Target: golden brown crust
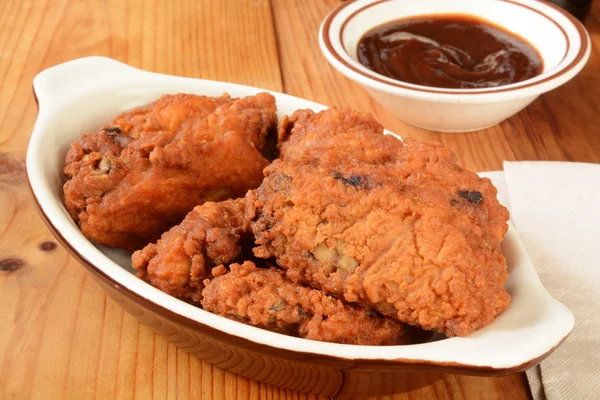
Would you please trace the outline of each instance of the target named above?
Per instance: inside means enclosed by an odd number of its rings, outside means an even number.
[[[211,269],[219,264],[232,262],[241,252],[240,239],[249,233],[249,221],[245,213],[245,200],[241,198],[217,203],[208,202],[194,208],[181,223],[163,234],[156,244],[152,243],[141,250],[135,252],[132,257],[132,265],[138,271],[138,276],[165,292],[181,299],[199,304],[205,279],[210,276]]]
[[[344,305],[361,314],[372,308],[398,321],[453,336],[464,336],[488,324],[508,306],[510,297],[504,288],[508,275],[500,244],[507,230],[508,211],[498,203],[496,190],[489,181],[459,167],[453,154],[441,144],[398,139],[384,134],[382,127],[369,115],[338,109],[332,109],[316,114],[303,109],[283,119],[279,130],[281,159],[275,161],[265,170],[266,178],[258,189],[249,191],[245,198],[227,203],[211,203],[195,209],[182,224],[164,235],[162,241],[134,254],[134,265],[152,284],[178,297],[199,303],[205,279],[211,277],[209,269],[219,263],[231,263],[239,254],[239,240],[251,229],[256,245],[253,253],[260,258],[272,258],[286,271],[256,269],[252,263],[232,267],[231,273],[223,266],[212,269],[215,277],[204,291],[206,309],[255,325],[287,333],[298,324],[298,334],[315,339],[350,343],[353,339],[341,327],[331,328],[339,321],[332,317],[313,320],[316,311],[310,311],[310,319],[290,305],[314,298],[314,302],[300,308],[329,307],[339,301],[322,293],[337,297]],[[292,293],[303,292],[301,298],[285,303],[277,313],[269,312],[278,287],[293,288]],[[225,231],[212,242],[205,239],[213,229]],[[370,342],[385,342],[382,335]],[[352,320],[342,316],[340,320],[347,324]]]
[[[381,317],[377,313],[360,308],[350,306],[320,291],[296,284],[286,278],[283,271],[275,268],[259,269],[251,261],[240,264],[232,264],[229,271],[222,267],[215,268],[213,272],[215,278],[206,282],[202,304],[205,310],[240,322],[278,332],[315,340],[339,343],[366,345],[390,345],[407,343],[409,338],[402,324],[390,318]]]
[[[397,139],[388,135],[383,135],[384,128],[371,114],[332,107],[325,112],[315,113],[310,110],[299,110],[281,120],[278,130],[280,157],[283,161],[308,163],[313,164],[317,163],[321,165],[325,163],[333,165],[338,164],[363,162],[376,163],[386,163],[398,156],[401,147],[397,146]]]
[[[268,162],[264,156],[267,131],[274,128],[276,123],[276,110],[274,96],[263,93],[252,97],[233,99],[226,95],[216,98],[183,94],[163,96],[148,106],[123,114],[97,132],[83,134],[71,147],[67,155],[66,175],[69,179],[64,187],[66,208],[88,238],[106,245],[135,250],[158,238],[160,234],[182,220],[193,207],[204,202],[243,196],[247,190],[258,186],[263,178],[262,171]]]
[[[350,135],[343,129],[335,129],[344,111],[333,109],[312,116],[305,114],[292,128],[286,127],[289,146],[282,146],[282,160],[277,160],[266,169],[266,178],[256,193],[256,213],[252,227],[256,241],[255,256],[275,259],[293,281],[319,288],[346,301],[377,308],[380,312],[424,329],[434,329],[449,336],[464,336],[489,323],[508,306],[510,297],[504,288],[508,275],[500,244],[507,229],[508,211],[497,202],[496,191],[491,182],[459,167],[453,154],[440,144],[418,142],[405,138],[405,145],[395,139],[383,136],[380,127],[363,123]],[[300,140],[293,145],[294,135],[310,138],[310,147]],[[349,110],[348,119],[364,118]],[[349,135],[360,140],[348,140]]]

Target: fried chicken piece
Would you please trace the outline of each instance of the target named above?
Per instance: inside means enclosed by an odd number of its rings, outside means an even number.
[[[213,269],[214,278],[206,282],[202,303],[204,309],[230,319],[273,331],[314,340],[339,343],[365,345],[391,345],[408,343],[409,337],[402,324],[390,318],[382,317],[371,311],[347,305],[338,300],[319,291],[293,283],[285,277],[284,272],[276,268],[257,268],[251,261],[240,264],[231,264],[229,272],[222,266]]]
[[[316,113],[310,110],[298,110],[290,116],[284,116],[280,122],[278,129],[278,145],[281,159],[285,161],[292,161],[296,160],[305,163],[326,163],[333,164],[358,162],[381,163],[388,162],[398,156],[401,148],[397,146],[397,139],[389,135],[383,135],[384,128],[371,114],[335,108],[330,108],[326,112]]]
[[[85,235],[92,240],[105,245],[134,250],[158,239],[163,232],[179,222],[198,204],[243,196],[247,190],[258,187],[263,177],[262,170],[267,164],[265,139],[269,130],[275,129],[277,116],[274,96],[262,93],[255,96],[237,99],[225,95],[215,98],[185,94],[165,95],[146,107],[124,113],[98,131],[84,134],[71,146],[66,158],[65,174],[69,179],[64,186],[66,207]]]
[[[279,146],[281,159],[275,161],[265,170],[266,178],[258,189],[249,191],[244,200],[239,200],[238,221],[227,226],[237,226],[236,235],[228,236],[232,241],[218,247],[225,260],[232,260],[240,252],[228,253],[250,228],[255,242],[254,254],[262,259],[274,258],[294,283],[320,290],[348,303],[376,310],[399,321],[452,336],[464,336],[488,324],[508,306],[510,297],[504,288],[508,275],[500,244],[507,230],[508,211],[497,202],[497,193],[491,182],[459,167],[453,154],[442,145],[405,139],[405,144],[389,135],[383,135],[382,127],[369,115],[338,109],[331,109],[317,114],[307,111],[300,111],[282,121],[278,136],[286,141]],[[176,263],[164,263],[163,258],[178,259],[173,254],[181,254],[171,236],[166,236],[162,245],[144,250],[167,277],[180,266]],[[177,287],[197,293],[191,297],[200,302],[198,277],[192,287],[186,277],[165,290],[179,296]],[[224,224],[216,218],[211,223],[195,227],[194,218],[190,218],[190,223],[181,229],[183,235],[196,228],[199,232]],[[186,257],[205,253],[206,244],[201,241]],[[217,262],[204,259],[203,274]],[[185,267],[181,276],[187,277],[192,269]],[[160,280],[150,282],[162,288]]]
[[[216,203],[208,202],[194,208],[185,218],[182,223],[172,228],[161,237],[156,244],[149,244],[142,250],[136,251],[132,257],[132,265],[138,271],[138,276],[163,291],[178,298],[198,304],[200,303],[204,280],[210,276],[211,269],[216,265],[232,262],[241,252],[240,240],[249,233],[250,222],[245,213],[245,198]]]
[[[500,244],[507,230],[508,211],[498,203],[496,190],[489,181],[459,167],[453,154],[440,144],[418,142],[410,139],[389,141],[382,134],[380,126],[364,122],[370,118],[350,111],[332,109],[313,115],[305,114],[285,129],[290,138],[281,148],[282,160],[276,160],[265,171],[266,177],[259,189],[247,196],[255,214],[252,229],[256,241],[255,256],[263,258],[274,258],[294,282],[312,286],[347,302],[375,308],[382,313],[415,326],[435,330],[450,336],[464,336],[488,324],[508,306],[510,297],[504,288],[508,275]],[[354,119],[359,127],[351,133],[362,139],[348,142],[348,133]]]

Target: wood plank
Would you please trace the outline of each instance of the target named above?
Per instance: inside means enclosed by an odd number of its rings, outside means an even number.
[[[202,362],[173,346],[140,324],[106,296],[49,234],[34,210],[25,184],[24,161],[27,142],[37,113],[31,90],[31,80],[41,69],[86,55],[106,55],[147,70],[186,76],[223,80],[282,91],[321,102],[372,111],[391,130],[425,139],[441,140],[456,151],[463,166],[478,170],[501,168],[502,159],[548,159],[598,162],[600,158],[600,136],[596,127],[600,90],[588,84],[598,80],[598,52],[595,46],[590,64],[577,79],[538,100],[518,116],[488,131],[470,134],[437,134],[407,126],[379,106],[359,87],[332,70],[321,55],[316,38],[318,25],[327,12],[341,2],[330,0],[307,0],[302,2],[255,0],[177,0],[0,0],[0,267],[0,387],[0,398],[157,398],[316,399],[316,396],[294,393],[238,377]],[[443,380],[389,399],[448,398],[527,398],[523,377],[489,378],[449,376]],[[600,6],[597,2],[587,24],[596,43],[600,43]],[[415,375],[415,384],[433,382],[433,376]],[[275,15],[278,42],[276,46],[272,10]]]
[[[171,74],[228,81],[281,91],[282,86],[269,1],[121,0],[94,1],[42,0],[0,1],[0,261],[3,269],[15,269],[0,272],[0,398],[79,399],[99,398],[142,399],[230,398],[256,399],[262,394],[271,399],[312,399],[316,396],[300,395],[238,377],[202,362],[170,344],[136,321],[105,295],[75,261],[55,241],[34,210],[25,182],[24,161],[27,144],[37,113],[31,90],[32,79],[42,69],[76,58],[91,55],[105,55],[144,69]]]

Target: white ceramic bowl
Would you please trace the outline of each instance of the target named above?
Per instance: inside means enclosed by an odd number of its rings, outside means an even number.
[[[129,253],[95,245],[85,238],[69,215],[63,203],[62,170],[67,150],[80,133],[95,130],[121,112],[147,104],[163,94],[184,92],[215,96],[227,92],[233,96],[252,95],[264,90],[234,84],[170,76],[142,71],[107,58],[91,57],[68,62],[41,72],[34,80],[34,90],[38,100],[39,112],[27,151],[26,170],[33,197],[42,217],[56,237],[91,274],[110,296],[142,322],[151,326],[167,339],[217,366],[254,379],[293,389],[326,394],[381,394],[402,391],[401,382],[408,382],[400,375],[416,370],[485,375],[501,375],[521,371],[537,363],[553,351],[572,330],[574,321],[571,312],[543,288],[515,230],[512,226],[503,244],[510,275],[506,288],[513,298],[510,306],[495,322],[467,337],[446,339],[416,345],[375,347],[326,343],[286,336],[249,326],[212,314],[168,295],[137,278],[130,267]],[[324,106],[280,93],[272,93],[276,98],[280,117],[301,108],[323,109]]]
[[[363,86],[377,100],[396,114],[399,118],[412,125],[434,131],[451,132],[464,132],[484,129],[499,123],[523,109],[539,96],[569,81],[584,67],[590,55],[591,45],[589,36],[582,24],[567,12],[546,1],[526,0],[431,0],[424,1],[402,0],[358,0],[345,3],[328,15],[320,27],[319,40],[322,52],[333,67],[347,77]],[[369,70],[358,61],[357,46],[360,39],[369,30],[384,23],[409,17],[435,14],[468,14],[488,20],[528,40],[539,52],[543,58],[544,68],[542,74],[526,81],[494,88],[476,89],[442,89],[411,84],[392,79]]]

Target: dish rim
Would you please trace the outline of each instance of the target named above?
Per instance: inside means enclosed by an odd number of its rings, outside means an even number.
[[[218,316],[183,302],[162,292],[134,276],[103,254],[105,261],[96,265],[92,259],[98,254],[87,254],[64,237],[64,233],[57,225],[68,221],[57,221],[49,216],[40,197],[40,188],[36,186],[36,178],[31,176],[38,174],[33,158],[41,151],[34,146],[43,134],[43,123],[40,112],[27,150],[26,173],[28,186],[40,215],[53,234],[72,255],[90,271],[95,273],[119,290],[123,290],[138,302],[142,302],[152,311],[171,319],[175,319],[178,323],[202,330],[214,330],[251,345],[295,354],[297,356],[318,358],[356,364],[421,367],[430,367],[449,369],[461,373],[472,373],[482,375],[502,375],[523,370],[545,358],[566,339],[572,329],[572,324],[560,338],[556,337],[555,345],[546,351],[531,358],[503,367],[488,365],[480,365],[457,362],[402,357],[398,358],[381,358],[345,357],[321,351],[314,352],[291,348],[296,341],[307,342],[318,348],[328,346],[341,349],[347,353],[356,348],[369,349],[382,349],[404,348],[424,345],[392,346],[364,346],[324,343],[291,337],[267,331]],[[39,107],[38,96],[47,98],[49,93],[39,94],[40,81],[46,76],[51,76],[48,71],[54,72],[61,68],[65,70],[62,75],[68,81],[73,68],[80,70],[88,63],[101,67],[107,63],[144,78],[140,81],[151,81],[155,78],[192,81],[197,84],[208,83],[233,87],[256,93],[262,91],[303,103],[312,103],[316,109],[325,107],[300,98],[252,87],[223,82],[200,80],[152,73],[136,69],[111,59],[100,57],[87,57],[51,67],[37,75],[34,81],[34,94]],[[276,343],[250,339],[242,334],[256,330],[254,337],[276,335],[286,341],[291,341],[291,345],[282,347]],[[117,268],[135,280],[134,288],[123,282],[106,271],[112,268]],[[203,320],[189,317],[187,312],[182,314],[180,308],[174,309],[166,305],[179,302],[182,310],[187,310],[184,306],[192,308],[201,315]],[[546,291],[533,271],[543,293],[567,311],[569,310]],[[134,289],[141,284],[147,286],[142,293]],[[49,200],[60,204],[62,199],[51,196]],[[211,321],[218,321],[222,328],[214,326]],[[121,84],[126,85],[131,83],[125,79]],[[225,330],[233,326],[234,331]]]

